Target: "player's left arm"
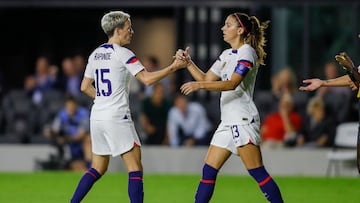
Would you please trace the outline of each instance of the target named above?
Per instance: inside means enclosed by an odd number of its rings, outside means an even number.
[[[94,81],[94,79],[86,77],[84,77],[81,84],[81,91],[85,93],[87,95],[93,99],[95,99],[96,94],[96,90],[92,84]]]
[[[213,91],[224,91],[233,90],[240,84],[252,67],[252,64],[246,63],[242,63],[241,61],[243,60],[240,60],[234,71],[234,72],[229,80],[219,81],[209,81],[193,82],[189,82],[182,85],[180,89],[183,94],[187,95],[191,93],[200,89],[203,89]]]
[[[211,91],[223,91],[234,90],[240,83],[243,79],[243,76],[237,74],[233,74],[230,80],[224,81],[211,81],[193,82],[189,82],[182,85],[180,89],[183,94],[187,95],[191,93],[200,89],[203,89]]]

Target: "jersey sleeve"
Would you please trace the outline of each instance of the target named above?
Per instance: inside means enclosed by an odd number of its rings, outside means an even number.
[[[125,66],[128,71],[134,76],[138,73],[144,69],[145,69],[138,59],[132,51],[126,48],[123,48],[118,51],[120,52],[119,54],[120,60]]]
[[[88,78],[94,79],[94,72],[92,67],[89,62],[86,66],[85,73],[84,71],[84,76]]]
[[[224,51],[217,59],[213,64],[210,69],[213,73],[219,77],[221,77],[221,69],[225,66],[225,62],[224,60],[225,52],[227,51]]]
[[[246,51],[248,52],[244,52],[240,54],[237,60],[238,60],[237,63],[239,67],[240,64],[250,69],[253,67],[254,67],[255,62],[256,58],[256,57],[255,53],[252,53],[252,51]]]
[[[248,52],[243,52],[243,53],[239,55],[236,66],[234,70],[234,72],[243,76],[244,77],[245,77],[249,70],[253,68],[254,66],[255,61],[254,60],[254,56],[252,52],[250,51],[246,51]]]

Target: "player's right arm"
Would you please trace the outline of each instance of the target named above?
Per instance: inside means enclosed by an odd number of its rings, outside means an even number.
[[[144,84],[148,86],[153,84],[159,81],[168,75],[172,73],[181,68],[186,66],[186,64],[184,61],[178,60],[176,58],[172,64],[158,71],[150,72],[149,72],[145,69],[142,70],[134,76]]]
[[[187,69],[192,76],[196,81],[215,81],[219,80],[219,77],[211,71],[209,71],[206,73],[205,73],[192,61],[189,53],[190,49],[188,46],[185,50],[179,49],[176,53],[176,58],[180,60],[183,60],[187,62]]]
[[[148,72],[145,68],[140,62],[132,51],[126,48],[122,48],[117,51],[119,52],[118,56],[120,60],[130,72],[133,75],[140,81],[147,86],[152,85],[165,77],[170,74],[181,68],[187,67],[186,66],[186,62],[182,60],[175,59],[172,64],[158,71],[150,72]]]
[[[94,81],[94,79],[86,77],[84,77],[81,84],[81,91],[93,99],[95,99],[96,93],[96,91],[93,85],[92,84]]]
[[[299,89],[299,90],[304,91],[312,91],[316,90],[321,87],[326,87],[345,86],[350,86],[355,91],[354,86],[356,87],[353,83],[348,75],[345,75],[334,79],[326,80],[321,80],[317,78],[302,80],[304,81],[302,82],[307,84],[307,86],[301,86]]]

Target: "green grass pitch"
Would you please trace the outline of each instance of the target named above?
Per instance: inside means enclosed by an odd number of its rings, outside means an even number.
[[[64,172],[38,172],[34,173],[0,173],[0,202],[13,203],[64,203],[69,201],[74,190],[82,174],[78,173]],[[353,203],[360,202],[360,178],[328,178],[306,177],[274,177],[281,189],[285,202],[292,203]],[[145,203],[189,203],[193,202],[195,191],[201,175],[171,175],[149,174],[145,174],[144,179]],[[215,191],[211,203],[230,203],[234,202],[257,203],[267,202],[263,196],[254,180],[247,176],[232,176],[220,174],[218,178]],[[83,201],[85,203],[108,203],[129,202],[127,195],[127,173],[108,173],[97,182],[87,196]]]

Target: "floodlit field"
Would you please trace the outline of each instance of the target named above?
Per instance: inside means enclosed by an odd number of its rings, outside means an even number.
[[[69,202],[75,187],[82,174],[78,173],[62,172],[39,172],[35,173],[0,173],[0,202],[13,203],[62,203]],[[324,178],[302,177],[275,177],[282,191],[285,202],[290,203],[353,203],[360,202],[360,178]],[[145,174],[144,180],[145,198],[145,203],[191,203],[197,186],[200,175],[163,175]],[[212,203],[230,203],[234,202],[255,203],[267,202],[254,181],[250,177],[219,175]],[[108,173],[97,182],[83,202],[86,203],[110,203],[129,202],[127,195],[127,174],[123,173]]]

